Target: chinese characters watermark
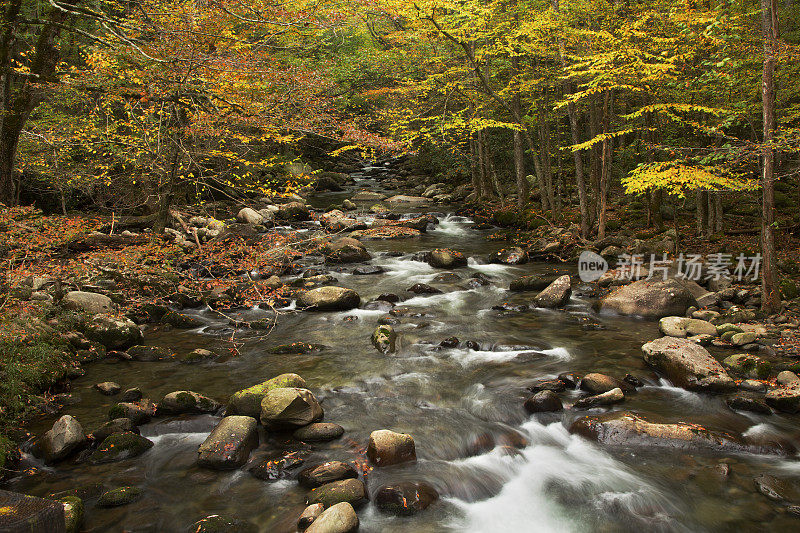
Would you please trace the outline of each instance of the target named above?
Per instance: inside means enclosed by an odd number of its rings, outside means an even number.
[[[680,254],[672,259],[665,253],[660,255],[656,254],[621,254],[617,259],[617,268],[613,271],[615,279],[637,280],[642,279],[652,280],[657,279],[665,280],[672,277],[694,281],[723,279],[741,281],[758,279],[761,265],[761,253],[750,256],[741,253],[735,257],[729,253],[709,253],[705,257],[700,254]],[[584,282],[595,281],[604,275],[609,269],[607,261],[595,252],[585,251],[579,257],[579,275]]]

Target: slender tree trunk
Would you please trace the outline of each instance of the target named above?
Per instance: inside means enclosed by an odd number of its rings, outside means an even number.
[[[516,180],[517,204],[518,209],[522,209],[528,201],[529,193],[529,186],[526,175],[522,133],[514,129],[513,136],[514,163]],[[522,117],[521,108],[521,97],[517,88],[512,99],[512,107],[514,115],[518,117]],[[519,59],[516,55],[512,57],[512,68],[515,76],[519,76]]]
[[[762,192],[762,216],[761,239],[762,266],[762,310],[769,315],[780,311],[781,304],[775,259],[774,227],[775,217],[774,194],[774,168],[775,156],[774,149],[771,145],[775,134],[775,92],[774,73],[776,61],[775,54],[775,46],[778,35],[777,18],[777,0],[761,0],[763,44],[762,98],[763,120],[763,147],[762,151],[763,163],[761,180]]]
[[[707,230],[709,223],[708,195],[709,193],[705,191],[698,190],[696,193],[696,212],[697,232],[700,237],[707,235]]]
[[[572,151],[573,162],[575,167],[576,183],[579,201],[581,222],[580,220],[580,231],[583,238],[588,238],[590,224],[589,217],[589,202],[587,196],[586,184],[583,165],[582,155],[580,151]],[[568,103],[568,112],[572,139],[572,143],[576,145],[580,143],[580,139],[577,115],[574,102]]]
[[[593,192],[591,213],[592,217],[592,227],[599,218],[600,190],[601,156],[601,147],[596,144],[591,148],[590,157],[590,181]],[[599,110],[596,98],[593,98],[590,105],[589,122],[589,135],[590,139],[595,138],[600,132]]]
[[[605,236],[605,227],[606,223],[609,180],[611,161],[611,146],[608,138],[604,138],[602,142],[602,165],[600,177],[600,191],[598,225],[598,238],[602,240]],[[610,90],[605,90],[603,94],[603,133],[608,135],[610,128]]]

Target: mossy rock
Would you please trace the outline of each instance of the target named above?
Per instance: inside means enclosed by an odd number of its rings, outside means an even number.
[[[76,496],[67,496],[60,499],[64,506],[64,513],[66,529],[66,533],[77,533],[81,531],[84,518],[84,505],[82,499]]]
[[[767,361],[765,361],[756,356],[748,354],[734,354],[723,360],[723,365],[732,371],[744,377],[755,379],[764,379],[768,378],[772,371],[772,365]]]
[[[259,530],[254,524],[239,519],[218,515],[210,515],[194,523],[190,529],[191,533],[254,533]]]
[[[269,352],[273,354],[300,355],[304,355],[313,353],[317,353],[325,349],[325,346],[317,344],[298,342],[295,343],[279,345],[269,349]]]
[[[780,288],[783,299],[790,300],[797,298],[799,294],[797,283],[794,280],[786,279],[780,282]]]
[[[395,351],[397,335],[391,325],[379,325],[374,331],[371,338],[372,343],[378,351],[384,354],[387,354]]]
[[[102,494],[96,503],[100,507],[116,507],[126,505],[134,502],[141,498],[143,494],[143,490],[137,487],[126,486],[128,487],[120,487],[109,491]]]
[[[100,464],[120,461],[141,455],[153,447],[154,443],[148,439],[132,432],[118,432],[110,435],[99,445],[97,449],[89,458],[89,462],[96,464]]]
[[[191,364],[203,362],[212,360],[219,356],[210,350],[202,349],[195,349],[184,357],[181,361],[182,363]]]
[[[236,392],[230,399],[227,406],[228,414],[235,414],[249,416],[258,419],[261,412],[261,402],[269,391],[276,388],[305,388],[306,384],[305,380],[297,374],[287,373],[272,378],[268,380]]]

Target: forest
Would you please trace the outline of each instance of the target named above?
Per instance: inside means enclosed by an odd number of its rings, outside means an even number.
[[[348,532],[441,531],[794,531],[800,523],[800,360],[800,7],[795,0],[132,0],[3,0],[0,4],[0,531],[161,531]]]

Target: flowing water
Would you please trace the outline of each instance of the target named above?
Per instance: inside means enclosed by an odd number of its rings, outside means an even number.
[[[85,366],[87,374],[73,383],[75,403],[64,409],[90,430],[104,422],[114,400],[91,389],[94,383],[112,380],[126,387],[138,386],[154,401],[171,390],[192,390],[223,401],[235,391],[286,371],[300,373],[323,404],[326,419],[347,429],[341,440],[304,447],[307,466],[328,460],[361,461],[370,431],[386,428],[414,435],[418,462],[368,471],[367,488],[372,495],[384,483],[402,480],[428,481],[441,493],[441,501],[413,517],[398,518],[380,513],[371,503],[360,509],[361,532],[755,531],[794,531],[798,522],[754,490],[753,477],[763,472],[798,479],[800,464],[796,460],[633,448],[606,449],[568,433],[569,423],[587,411],[529,416],[522,407],[528,384],[565,372],[602,372],[621,377],[630,372],[649,383],[619,406],[658,420],[695,422],[711,429],[780,435],[797,442],[796,417],[741,414],[728,409],[721,398],[687,392],[658,379],[642,363],[639,346],[659,335],[654,322],[594,315],[586,288],[576,290],[565,310],[496,310],[493,305],[530,303],[531,293],[508,293],[509,281],[517,276],[555,270],[574,273],[572,265],[529,264],[520,266],[485,264],[485,257],[500,246],[468,219],[440,212],[441,223],[418,239],[365,242],[384,274],[355,276],[350,265],[332,269],[341,286],[354,288],[366,303],[384,292],[407,296],[402,305],[414,311],[394,326],[399,335],[397,353],[383,356],[370,343],[370,335],[386,311],[361,309],[333,314],[281,310],[274,330],[265,339],[245,330],[236,331],[240,354],[197,366],[166,362],[100,362]],[[87,531],[184,531],[197,519],[216,513],[249,520],[265,532],[293,531],[307,492],[290,479],[270,482],[253,478],[245,469],[220,473],[196,467],[196,450],[219,419],[208,415],[156,419],[139,429],[156,445],[142,457],[101,466],[65,463],[51,469],[31,460],[37,470],[10,482],[11,489],[38,495],[102,482],[104,486],[137,485],[146,490],[144,499],[117,509],[99,509],[87,501]],[[196,311],[208,326],[197,330],[146,331],[146,343],[171,347],[181,355],[197,347],[226,351],[232,331],[227,321],[207,311]],[[432,281],[441,272],[411,258],[414,252],[448,246],[471,256],[468,267],[455,270],[461,279],[447,284]],[[299,341],[321,344],[327,348],[318,354],[292,356],[269,354],[270,346]],[[287,434],[261,435],[261,448],[250,457],[254,460],[278,450],[299,449]],[[443,289],[443,294],[414,296],[404,290],[420,281]],[[442,340],[452,337],[477,343],[473,348],[438,348]],[[324,207],[353,193],[320,194],[313,202]],[[466,283],[474,273],[490,277],[492,284],[473,288]],[[731,466],[730,478],[720,481],[713,467],[723,461]],[[270,315],[255,308],[237,314],[245,320]],[[46,430],[54,418],[35,423],[37,433]],[[579,396],[575,390],[562,394],[566,404]],[[377,188],[373,180],[361,179],[356,186]],[[495,444],[475,446],[476,440]]]

